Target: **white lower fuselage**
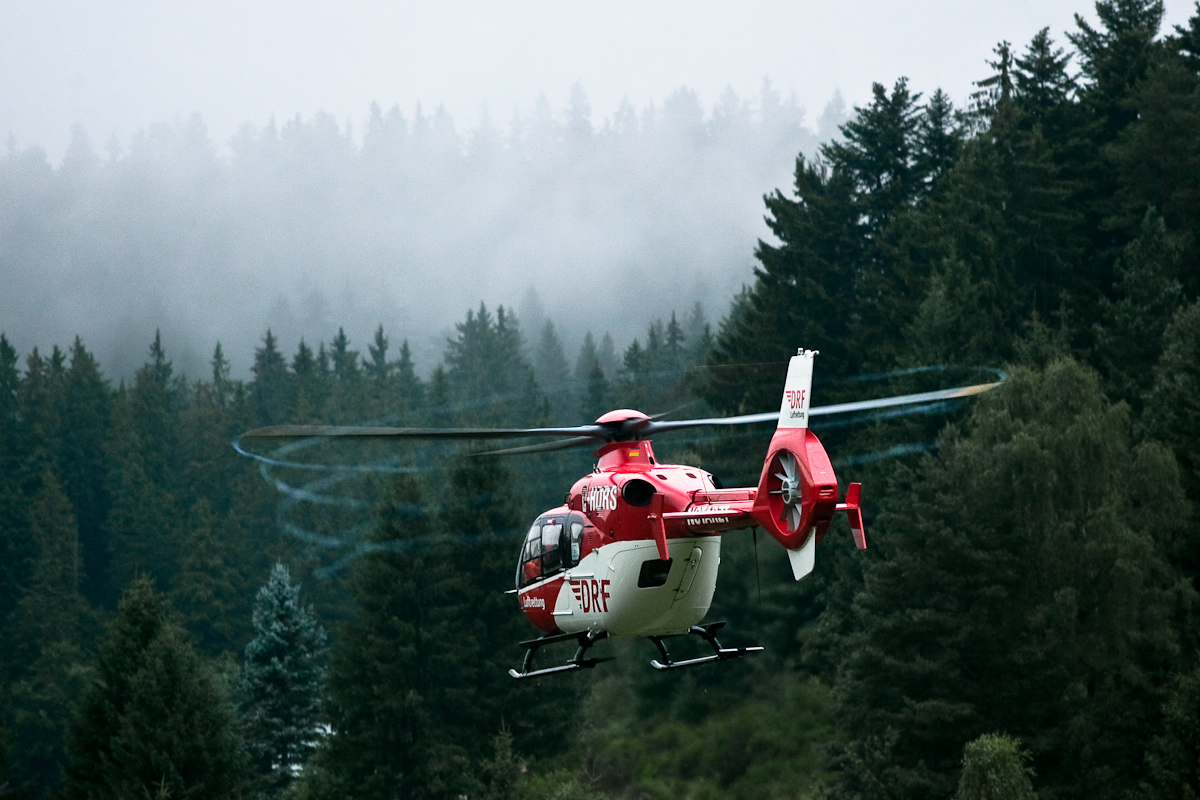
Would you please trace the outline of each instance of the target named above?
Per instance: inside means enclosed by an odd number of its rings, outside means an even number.
[[[721,536],[713,535],[668,540],[671,568],[660,586],[638,586],[643,563],[660,559],[653,540],[618,541],[606,544],[589,553],[574,567],[520,590],[521,606],[529,611],[537,608],[548,616],[562,633],[603,632],[613,636],[653,636],[685,633],[706,615],[714,593],[720,560]]]

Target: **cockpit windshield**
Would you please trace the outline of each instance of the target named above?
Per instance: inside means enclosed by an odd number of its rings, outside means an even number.
[[[566,514],[543,515],[531,526],[522,549],[516,582],[519,588],[556,574],[578,563],[581,553],[583,536],[586,520],[582,515],[570,513]]]

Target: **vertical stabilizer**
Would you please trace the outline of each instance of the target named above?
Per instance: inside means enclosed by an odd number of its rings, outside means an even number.
[[[818,351],[802,350],[790,360],[781,407],[778,428],[808,428],[808,414],[811,397],[811,388],[814,357]]]

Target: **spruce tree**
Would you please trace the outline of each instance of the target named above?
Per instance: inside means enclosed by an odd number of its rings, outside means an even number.
[[[1029,756],[1023,752],[1019,742],[1008,737],[994,734],[986,734],[967,744],[964,752],[962,772],[955,800],[1037,800],[1030,779],[1033,771],[1025,765]]]
[[[242,785],[242,764],[237,750],[232,707],[215,674],[195,654],[184,631],[171,618],[172,610],[147,577],[139,577],[126,589],[100,646],[92,679],[85,692],[67,738],[68,766],[64,797],[74,800],[100,800],[168,796],[176,800],[209,800],[236,796]]]
[[[319,742],[321,712],[325,693],[323,657],[326,651],[327,635],[310,608],[300,602],[300,585],[292,583],[288,569],[282,564],[276,563],[267,582],[257,593],[252,617],[255,636],[245,649],[242,672],[237,690],[243,745],[250,757],[251,769],[261,796],[273,797],[285,790]]]
[[[256,348],[254,362],[251,369],[255,376],[253,387],[258,422],[263,425],[283,422],[287,413],[288,379],[286,361],[278,347],[276,338],[268,328],[264,337],[262,348]]]
[[[556,421],[563,425],[572,420],[576,395],[569,380],[569,369],[560,339],[552,321],[547,320],[541,330],[533,360],[533,364],[538,385],[550,400],[554,409]]]
[[[389,343],[381,323],[375,332],[373,344],[368,345],[370,360],[363,359],[363,369],[368,378],[380,385],[385,384],[395,368],[394,364],[388,361],[387,354]]]
[[[239,629],[232,618],[239,603],[239,590],[242,584],[241,577],[231,564],[229,548],[220,540],[211,502],[206,498],[199,498],[190,509],[187,532],[184,536],[179,573],[172,595],[174,603],[179,610],[189,631],[195,636],[201,651],[211,657],[233,648],[235,632]]]
[[[1161,25],[1165,9],[1161,0],[1096,0],[1095,9],[1102,27],[1097,30],[1079,15],[1074,16],[1078,31],[1066,35],[1079,52],[1081,72],[1089,80],[1083,92],[1084,99],[1105,121],[1102,141],[1111,140],[1120,130],[1137,118],[1137,110],[1125,101],[1138,81],[1144,77],[1151,64],[1153,43]]]
[[[63,383],[59,418],[61,442],[58,459],[63,488],[71,500],[79,530],[81,566],[83,570],[85,595],[94,599],[101,598],[108,561],[107,538],[104,525],[111,503],[105,478],[107,457],[103,444],[108,436],[111,390],[101,374],[95,359],[77,336],[70,350],[70,364]]]
[[[1139,800],[1194,800],[1200,796],[1200,669],[1176,677],[1164,704],[1161,727],[1146,748],[1145,766],[1146,774],[1134,796]]]
[[[402,342],[400,350],[400,357],[394,364],[396,389],[397,396],[394,401],[406,410],[420,408],[424,402],[424,384],[416,374],[409,344],[407,339]]]
[[[30,503],[29,522],[37,553],[26,592],[8,621],[9,645],[5,653],[5,666],[19,676],[12,684],[11,716],[14,739],[11,751],[14,781],[36,796],[56,790],[62,780],[64,732],[88,679],[84,647],[95,636],[94,617],[79,591],[81,580],[77,529],[70,502],[52,473],[46,472],[41,487]]]
[[[1117,301],[1101,300],[1103,326],[1097,326],[1095,361],[1105,370],[1109,390],[1114,398],[1124,399],[1138,409],[1153,380],[1153,364],[1163,349],[1163,334],[1183,302],[1183,291],[1178,277],[1183,248],[1182,237],[1169,234],[1160,216],[1151,209],[1145,214],[1138,237],[1125,247],[1115,269],[1118,276]]]
[[[424,512],[421,492],[410,476],[401,476],[381,509],[380,525],[370,536],[378,550],[357,562],[353,578],[356,618],[338,631],[339,647],[331,663],[330,674],[332,732],[317,759],[315,772],[305,778],[316,796],[340,797],[353,792],[357,797],[384,800],[400,797],[432,797],[473,791],[476,787],[466,753],[467,740],[447,737],[448,731],[474,716],[476,671],[479,654],[476,626],[465,602],[469,588],[452,556],[450,544],[435,541],[432,521]]]

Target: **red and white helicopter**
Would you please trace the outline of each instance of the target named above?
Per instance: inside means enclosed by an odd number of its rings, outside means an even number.
[[[513,678],[527,678],[592,667],[606,659],[585,657],[594,643],[612,636],[648,637],[662,656],[650,663],[662,671],[741,657],[762,647],[723,648],[715,635],[724,622],[702,624],[716,588],[722,535],[727,531],[762,527],[786,549],[796,581],[807,577],[814,568],[816,547],[824,537],[835,514],[846,513],[858,549],[866,549],[858,483],[850,483],[842,500],[832,464],[817,436],[808,427],[810,417],[961,398],[985,392],[999,382],[822,407],[809,407],[815,351],[801,350],[790,360],[780,411],[721,418],[662,421],[630,408],[608,412],[590,425],[558,428],[440,429],[281,425],[249,431],[243,438],[273,437],[564,438],[560,441],[499,450],[492,454],[531,453],[598,444],[596,468],[573,485],[563,504],[538,516],[525,538],[517,568],[515,593],[524,614],[544,635],[520,644],[527,650],[521,670],[509,670]],[[659,433],[700,426],[732,426],[778,420],[757,487],[718,488],[709,472],[690,466],[661,464],[655,459],[650,437]],[[683,660],[672,660],[664,639],[687,634],[698,635],[712,647],[711,655]],[[560,666],[533,669],[533,658],[541,646],[574,640],[576,655]]]

